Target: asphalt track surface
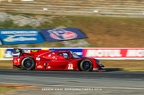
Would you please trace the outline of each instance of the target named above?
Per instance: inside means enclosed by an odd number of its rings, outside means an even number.
[[[51,90],[49,89],[43,89],[46,88],[69,88],[67,87],[74,88],[92,88],[96,90],[94,91],[90,91],[88,92],[82,91],[75,94],[80,95],[104,95],[143,95],[144,93],[144,73],[142,72],[125,72],[121,71],[107,72],[90,72],[70,71],[35,71],[15,70],[2,70],[1,68],[0,73],[0,83],[15,83],[31,85],[35,85],[41,87],[41,94],[40,92],[36,94],[36,93],[33,95],[41,95],[46,94],[46,92],[42,90]],[[56,93],[52,92],[51,91],[52,95],[64,94],[60,91]],[[33,90],[29,91],[26,92],[28,93],[22,95],[33,93]],[[72,95],[75,93],[70,94],[69,92],[65,92],[66,95]],[[34,91],[38,91],[38,89]]]

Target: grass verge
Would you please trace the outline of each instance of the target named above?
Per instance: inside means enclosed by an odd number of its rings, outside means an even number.
[[[36,86],[29,85],[15,84],[0,84],[0,95],[8,93],[12,93],[17,90],[27,88],[34,88]]]
[[[4,61],[0,60],[0,69],[12,69],[13,68],[12,61]]]
[[[14,87],[8,87],[0,86],[0,95],[10,92],[15,91],[17,89]]]
[[[101,63],[105,65],[106,68],[110,68],[112,70],[118,70],[133,71],[144,71],[144,60],[101,60]]]
[[[74,28],[78,28],[84,32],[86,34],[87,38],[85,40],[91,45],[88,47],[120,47],[118,48],[125,47],[129,47],[133,48],[136,47],[143,48],[144,46],[144,39],[143,41],[144,30],[143,25],[144,27],[144,18],[129,18],[111,17],[106,17],[88,16],[54,16],[45,15],[45,17],[48,17],[51,22],[46,22],[37,27],[27,26],[20,27],[20,26],[16,25],[11,21],[0,22],[0,28],[3,29],[34,29],[32,28],[37,29],[54,28],[61,27],[59,26]],[[28,44],[27,47],[62,47],[66,46],[60,41],[58,42],[48,42],[37,44]],[[0,47],[17,47],[20,45],[4,45]],[[31,17],[30,15],[26,14],[24,15],[30,17]],[[36,15],[34,16],[38,16],[40,15]]]

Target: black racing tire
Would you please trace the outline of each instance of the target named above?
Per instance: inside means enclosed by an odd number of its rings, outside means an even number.
[[[80,70],[83,71],[88,71],[86,72],[91,71],[92,71],[93,66],[91,61],[87,59],[83,60],[82,60],[79,65]]]
[[[24,70],[33,70],[35,67],[35,61],[30,57],[26,57],[22,60],[21,64],[21,68]]]

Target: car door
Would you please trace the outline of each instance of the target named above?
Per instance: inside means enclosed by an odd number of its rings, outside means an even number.
[[[53,66],[56,68],[54,69],[61,70],[65,70],[67,67],[69,63],[71,63],[72,60],[68,52],[60,52],[56,54],[54,59],[53,60]]]
[[[42,57],[44,60],[45,58],[44,63],[46,63],[46,69],[51,70],[65,70],[65,69],[67,66],[72,60],[68,52],[52,52],[54,53],[49,53],[42,56]]]

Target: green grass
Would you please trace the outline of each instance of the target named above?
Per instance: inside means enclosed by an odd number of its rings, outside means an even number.
[[[85,39],[90,43],[90,47],[144,47],[144,27],[143,29],[144,23],[144,18],[132,18],[108,17],[87,16],[56,16],[44,15],[47,17],[52,21],[50,22],[46,22],[41,25],[42,26],[36,27],[32,27],[36,29],[51,28],[55,28],[61,26],[68,27],[72,27],[81,29],[81,30],[89,37]],[[16,25],[14,25],[12,21],[1,22],[0,24],[0,28],[3,29],[12,29],[33,28],[30,26],[26,26],[20,27]],[[46,43],[36,44],[29,44],[28,47],[63,47],[64,45],[60,42],[44,42]],[[3,47],[17,47],[17,45],[3,45],[5,46],[0,46]],[[24,14],[28,16],[34,17],[36,15]],[[18,15],[18,13],[13,13],[14,15]],[[76,39],[75,41],[77,41]]]

